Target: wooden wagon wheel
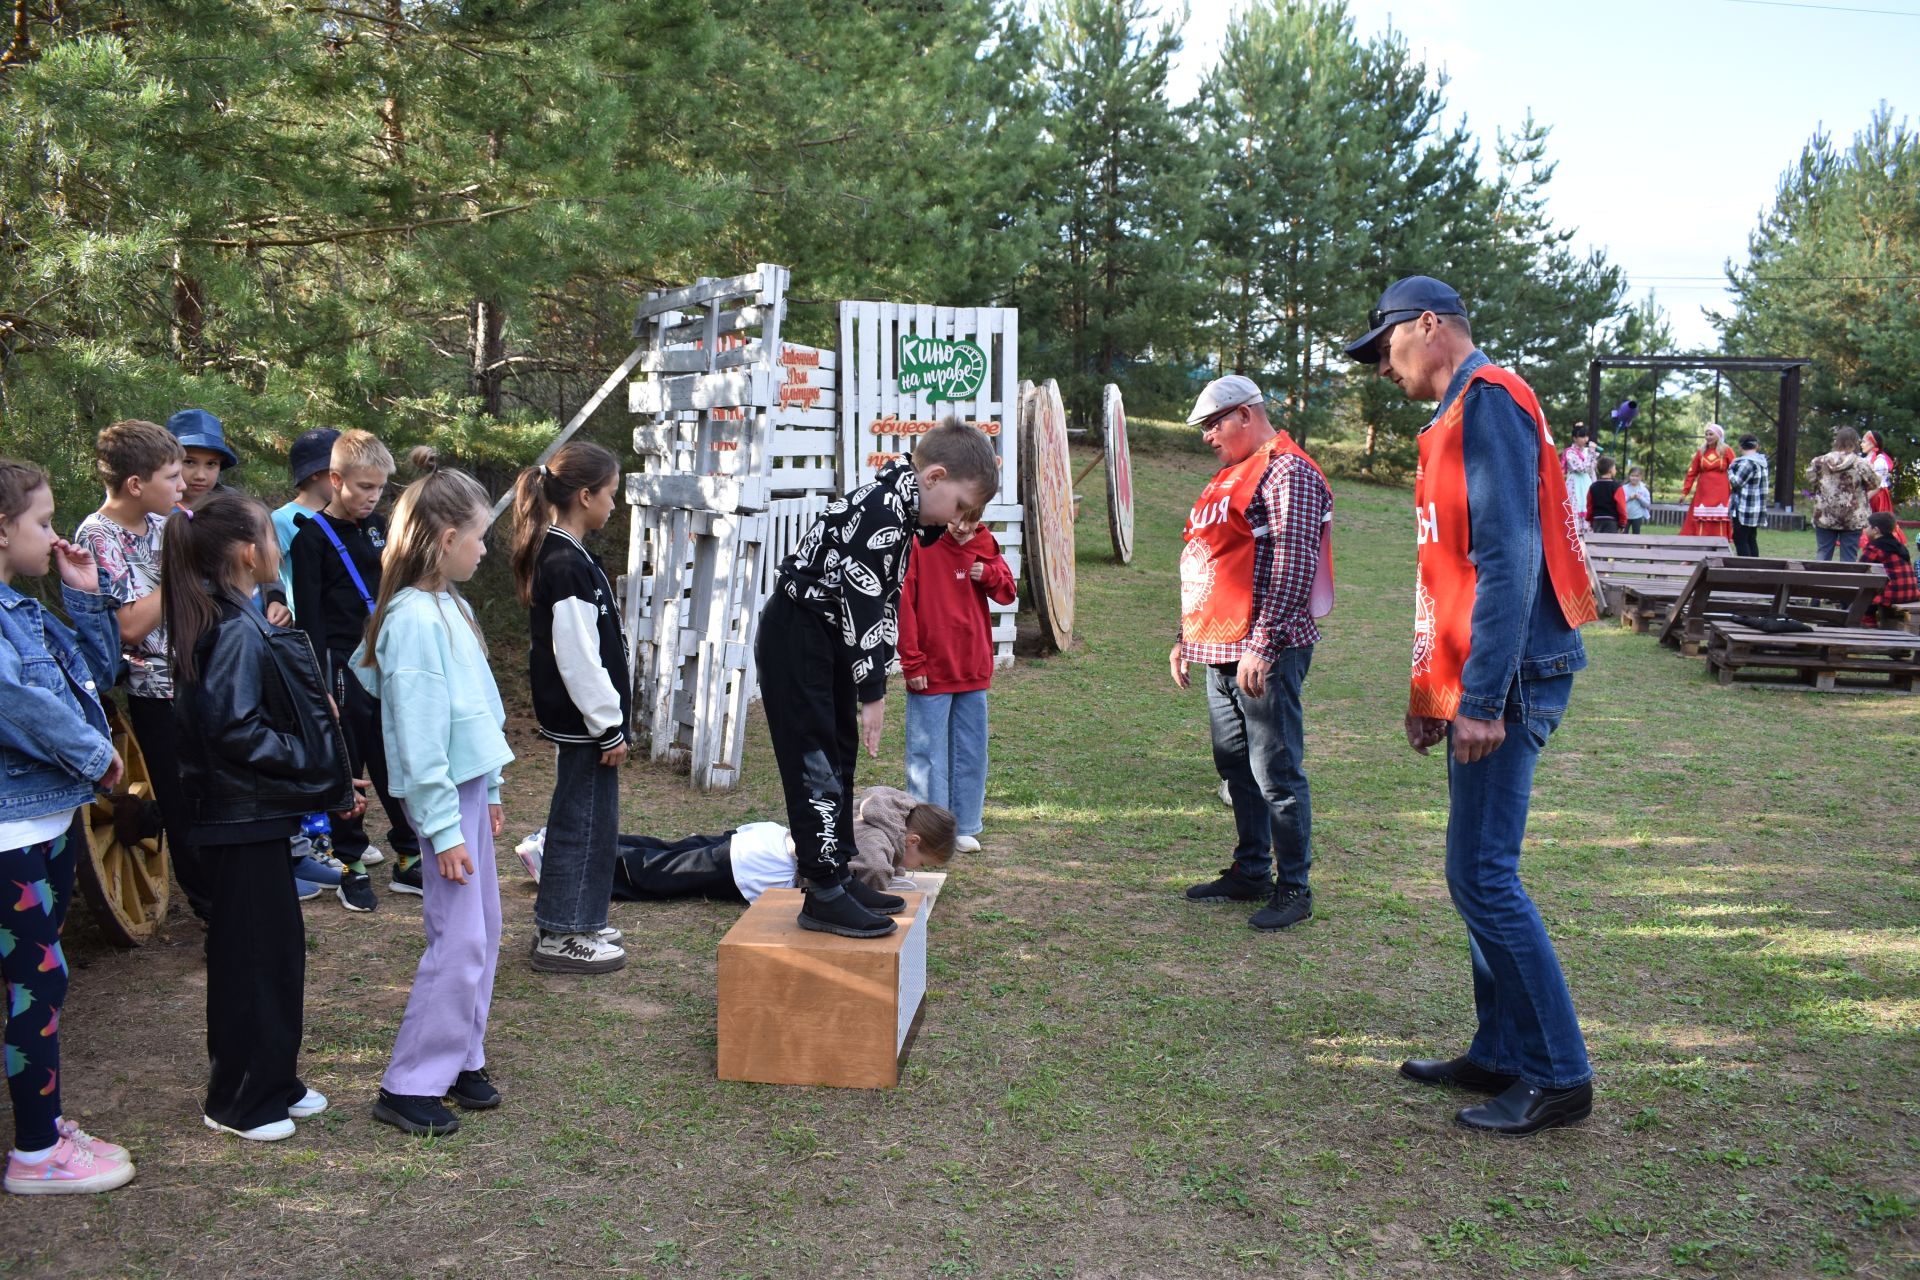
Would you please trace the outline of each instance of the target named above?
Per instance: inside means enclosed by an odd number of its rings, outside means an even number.
[[[169,884],[159,813],[147,764],[120,710],[110,704],[107,710],[113,744],[126,765],[119,787],[110,798],[97,798],[82,810],[87,839],[76,868],[78,881],[105,936],[120,946],[132,947],[144,944],[166,912]]]
[[[1133,552],[1134,532],[1134,499],[1125,410],[1120,389],[1112,383],[1106,385],[1103,395],[1104,457],[1108,488],[1109,529],[1116,559],[1123,565],[1130,564]]]
[[[1073,486],[1064,410],[1056,381],[1048,380],[1022,399],[1021,497],[1025,511],[1026,569],[1044,644],[1057,652],[1071,646],[1075,608],[1075,522]]]

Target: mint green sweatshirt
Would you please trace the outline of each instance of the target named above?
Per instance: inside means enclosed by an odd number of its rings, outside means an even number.
[[[410,817],[436,855],[463,844],[458,786],[480,776],[487,777],[489,803],[499,802],[500,770],[514,758],[503,734],[504,709],[479,636],[465,604],[450,593],[429,593],[408,587],[394,594],[382,623],[374,650],[378,671],[362,665],[365,643],[354,654],[352,670],[363,686],[381,702],[381,728],[387,756],[391,794],[405,800]]]

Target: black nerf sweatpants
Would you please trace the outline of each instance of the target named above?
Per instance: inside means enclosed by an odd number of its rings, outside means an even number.
[[[778,587],[762,614],[755,648],[762,702],[782,783],[789,825],[802,877],[821,886],[843,884],[854,848],[852,803],[859,744],[859,705],[849,657],[832,621],[793,602]]]

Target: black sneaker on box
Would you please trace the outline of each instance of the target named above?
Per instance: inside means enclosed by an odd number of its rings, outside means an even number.
[[[826,901],[809,891],[798,916],[798,923],[804,929],[854,938],[874,938],[888,936],[898,928],[895,921],[867,910],[848,891]]]

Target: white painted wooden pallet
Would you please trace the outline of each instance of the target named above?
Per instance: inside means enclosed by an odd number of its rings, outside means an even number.
[[[1018,310],[1014,308],[962,308],[849,300],[840,304],[840,472],[847,489],[870,478],[883,462],[911,451],[913,438],[949,414],[981,425],[993,439],[1001,460],[1001,485],[995,500],[987,509],[985,522],[1000,545],[1018,582],[1022,566],[1023,511],[1018,498],[1019,348]],[[969,400],[929,402],[924,394],[900,395],[896,376],[900,335],[970,340],[979,344],[987,356],[987,372],[977,397]],[[1008,606],[990,602],[997,666],[1012,665],[1018,600]]]

